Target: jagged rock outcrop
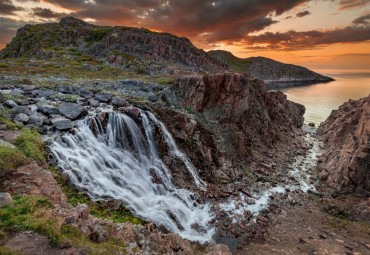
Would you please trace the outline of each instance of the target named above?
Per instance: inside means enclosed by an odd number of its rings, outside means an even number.
[[[243,59],[235,56],[230,52],[221,50],[207,52],[211,56],[230,66],[233,71],[244,73],[249,73],[253,76],[264,81],[267,89],[275,89],[281,87],[285,87],[324,82],[334,81],[331,77],[324,76],[301,66],[283,63],[264,57],[252,57]]]
[[[124,67],[132,67],[137,69],[142,72],[150,71],[155,73],[164,69],[170,74],[176,73],[180,70],[195,72],[213,72],[224,71],[228,69],[226,65],[211,57],[204,51],[197,48],[186,38],[181,38],[168,33],[159,33],[142,28],[116,27],[99,26],[93,25],[72,17],[61,18],[60,23],[53,23],[34,25],[28,25],[18,30],[15,38],[0,53],[0,57],[4,58],[9,57],[13,58],[22,56],[48,58],[61,51],[65,54],[76,55],[76,52],[81,52],[92,56],[96,59],[103,59]],[[85,68],[95,68],[88,65]],[[49,50],[53,48],[58,50]]]
[[[284,151],[288,154],[288,150],[293,148],[298,149],[300,145],[299,139],[296,135],[303,123],[304,106],[288,101],[282,92],[267,92],[264,83],[246,74],[237,74],[225,73],[208,76],[189,76],[178,78],[171,90],[176,94],[166,99],[171,103],[179,103],[190,108],[198,117],[200,122],[204,122],[217,140],[217,146],[223,156],[232,162],[253,161],[260,162],[264,161],[274,163],[271,158],[273,153]]]
[[[320,138],[326,142],[326,151],[320,158],[318,163],[319,177],[325,184],[336,192],[354,192],[370,196],[370,95],[356,101],[350,100],[339,107],[339,109],[333,111],[326,121],[321,124],[318,131]]]

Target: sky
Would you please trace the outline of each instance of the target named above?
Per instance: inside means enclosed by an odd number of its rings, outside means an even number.
[[[207,51],[220,49],[230,51],[236,56],[243,58],[258,56],[269,57],[282,62],[302,65],[314,69],[333,69],[337,68],[370,69],[370,0],[0,0],[0,49],[4,47],[15,35],[17,29],[29,23],[57,22],[61,18],[67,16],[73,16],[98,25],[127,26],[143,27],[156,31],[172,33],[181,36],[188,37],[194,45]]]

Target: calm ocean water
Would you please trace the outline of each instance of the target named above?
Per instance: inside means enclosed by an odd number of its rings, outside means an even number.
[[[342,104],[350,99],[358,99],[370,95],[370,69],[329,69],[314,70],[321,74],[329,76],[335,79],[335,81],[327,83],[320,83],[311,85],[281,89],[278,90],[285,92],[289,100],[302,104],[306,107],[305,119],[305,123],[314,122],[317,126],[330,115],[331,111],[338,108]]]

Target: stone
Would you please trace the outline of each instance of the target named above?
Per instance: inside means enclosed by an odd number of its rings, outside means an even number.
[[[51,120],[52,124],[59,130],[67,130],[72,128],[72,123],[70,119],[62,118],[55,118]]]
[[[315,127],[315,123],[310,122],[310,123],[307,124],[311,127]]]
[[[30,115],[32,114],[31,110],[28,107],[24,106],[18,106],[18,105],[13,108],[14,109],[16,113],[23,113],[29,116]]]
[[[98,101],[94,99],[90,99],[89,98],[88,103],[90,106],[95,108],[100,106],[100,105],[99,101]]]
[[[46,105],[38,105],[38,110],[43,113],[48,115],[53,114],[57,114],[59,113],[59,109],[53,106],[45,104]]]
[[[11,91],[10,94],[13,95],[19,96],[24,94],[25,93],[21,90],[19,89],[15,89]]]
[[[0,103],[0,110],[4,110],[6,108],[3,106],[4,105]]]
[[[95,95],[95,97],[98,101],[106,103],[108,103],[112,96],[110,93],[109,93],[101,92],[103,93],[99,93]]]
[[[0,195],[0,207],[2,207],[6,205],[12,205],[13,203],[13,202],[12,198],[10,194],[6,192],[1,192]]]
[[[2,140],[1,138],[0,140],[0,145],[2,146],[6,146],[10,147],[14,149],[17,147],[12,144]]]
[[[71,86],[59,86],[58,89],[59,92],[66,94],[72,94],[73,92],[73,87]]]
[[[153,93],[151,91],[148,96],[148,100],[152,102],[154,102],[158,101],[158,97]]]
[[[7,100],[3,103],[7,106],[13,108],[18,105],[17,104],[17,103],[12,100]]]
[[[111,103],[113,106],[118,107],[122,107],[127,106],[129,105],[127,101],[122,98],[118,97],[113,97]]]
[[[77,90],[79,91],[77,92],[79,96],[86,98],[89,98],[94,96],[94,93],[92,91],[85,89],[79,89],[81,90]]]
[[[83,110],[83,108],[80,104],[72,103],[62,103],[59,108],[59,112],[66,117],[73,120],[78,118],[81,114]]]
[[[23,123],[27,122],[29,119],[29,118],[26,114],[22,113],[20,113],[13,119],[16,121]]]
[[[37,92],[39,97],[49,98],[50,97],[56,94],[57,94],[57,92],[53,90],[45,88],[39,88]]]
[[[29,118],[28,123],[34,125],[38,127],[41,127],[43,125],[44,119],[45,118],[35,115],[30,115]]]

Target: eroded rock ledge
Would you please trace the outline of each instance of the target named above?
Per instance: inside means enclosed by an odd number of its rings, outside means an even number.
[[[333,111],[326,121],[321,124],[318,131],[318,134],[322,140],[326,142],[326,151],[320,158],[318,163],[319,177],[330,188],[335,192],[353,192],[370,196],[370,100],[370,95],[356,101],[350,100],[339,107],[339,109]]]

